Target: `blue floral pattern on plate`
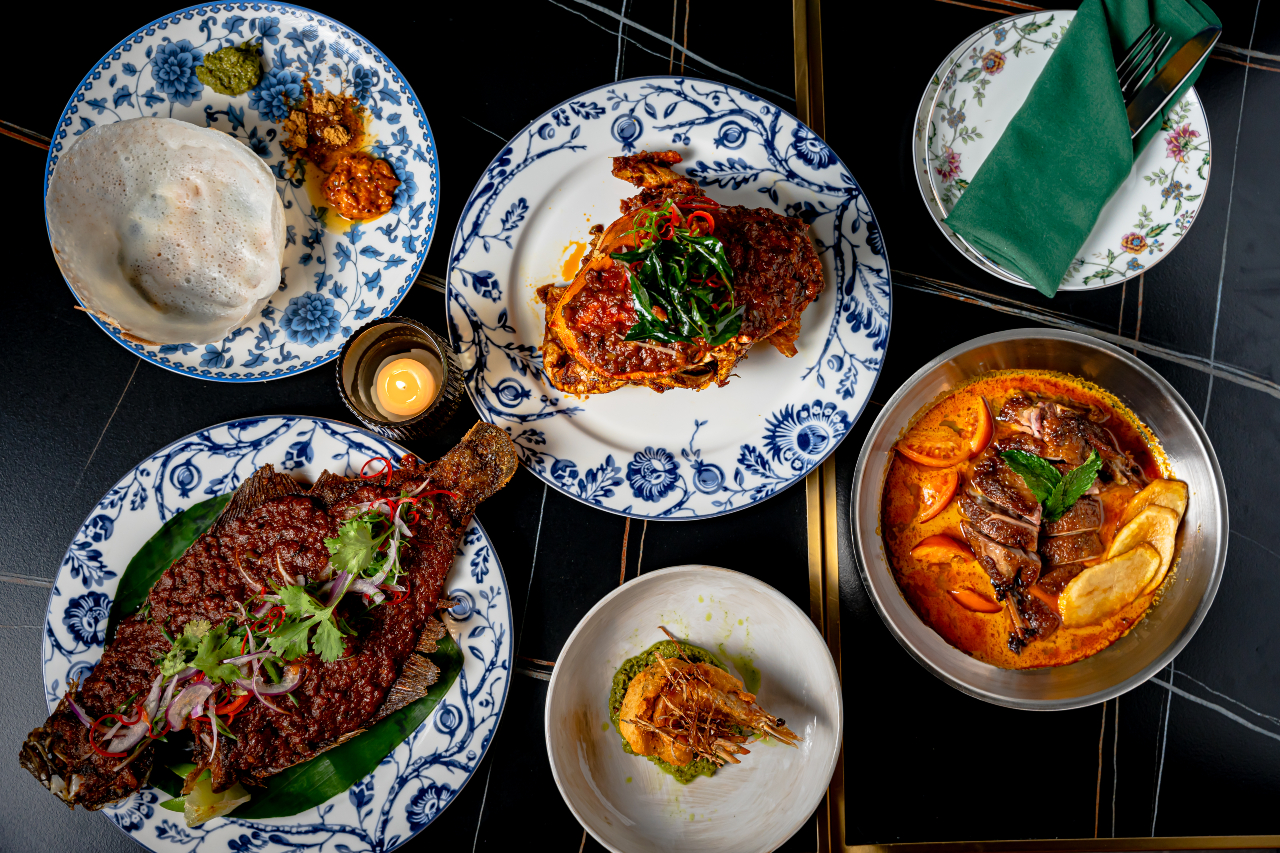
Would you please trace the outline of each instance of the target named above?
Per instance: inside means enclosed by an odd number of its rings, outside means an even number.
[[[438,816],[473,775],[494,734],[505,701],[511,668],[512,618],[505,578],[493,547],[477,520],[465,533],[445,589],[459,604],[444,616],[448,629],[464,652],[463,672],[431,716],[364,779],[345,794],[298,816],[262,821],[221,818],[189,830],[178,814],[157,807],[167,796],[150,786],[104,812],[116,825],[149,850],[206,853],[228,850],[386,853],[405,842]],[[392,442],[342,422],[302,417],[260,417],[224,423],[187,436],[152,455],[126,474],[99,502],[75,536],[56,579],[43,630],[43,668],[47,704],[52,711],[70,681],[84,678],[101,657],[110,605],[121,573],[139,547],[168,519],[199,501],[234,490],[261,465],[269,463],[309,483],[327,469],[350,476],[375,455],[399,459],[406,451]]]
[[[334,358],[351,332],[368,320],[390,315],[416,279],[435,230],[439,199],[438,162],[433,136],[419,101],[396,67],[364,37],[335,21],[300,7],[277,3],[256,4],[214,3],[188,8],[155,21],[122,41],[93,68],[74,93],[57,125],[46,167],[45,188],[62,152],[91,126],[144,116],[171,117],[224,131],[247,144],[272,168],[284,204],[287,233],[281,288],[259,314],[215,344],[150,346],[127,341],[114,329],[89,315],[101,328],[140,357],[173,371],[210,380],[236,382],[268,380],[308,370]],[[306,179],[293,168],[280,144],[277,123],[287,116],[284,100],[301,98],[305,76],[317,87],[354,94],[369,111],[373,154],[389,160],[401,182],[393,210],[383,217],[342,230],[326,228],[326,209],[313,203]],[[206,53],[252,40],[262,44],[264,79],[245,95],[230,98],[204,86],[194,72]]]
[[[451,341],[461,357],[471,398],[482,417],[509,430],[526,466],[548,485],[601,509],[638,518],[688,519],[715,516],[765,500],[801,479],[839,445],[863,410],[881,367],[891,321],[888,264],[880,228],[860,187],[830,147],[794,117],[766,101],[732,86],[692,78],[653,77],[623,81],[581,94],[538,117],[504,147],[482,176],[464,209],[451,245],[448,296]],[[632,387],[586,399],[568,399],[546,381],[542,369],[543,313],[533,294],[534,287],[563,280],[561,245],[587,241],[590,223],[607,224],[617,217],[617,202],[635,191],[609,175],[608,158],[631,151],[675,148],[685,159],[679,167],[723,204],[761,205],[807,221],[826,274],[827,288],[805,312],[798,355],[789,360],[757,346],[726,388],[657,393]]]

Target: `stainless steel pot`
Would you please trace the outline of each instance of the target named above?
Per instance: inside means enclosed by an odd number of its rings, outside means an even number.
[[[1149,366],[1116,347],[1081,334],[1058,330],[1020,329],[980,337],[941,354],[918,371],[890,398],[872,427],[854,472],[852,530],[860,573],[880,615],[896,638],[919,662],[949,684],[977,698],[1003,706],[1035,710],[1056,710],[1087,706],[1132,690],[1169,663],[1187,644],[1203,620],[1215,595],[1225,567],[1228,530],[1227,495],[1216,456],[1198,419],[1175,389]],[[917,616],[898,588],[887,561],[879,529],[881,492],[896,439],[936,398],[969,379],[990,371],[1015,368],[1055,370],[1087,379],[1115,394],[1156,434],[1178,477],[1189,484],[1190,500],[1179,536],[1180,556],[1175,575],[1158,603],[1134,629],[1102,652],[1069,666],[1020,671],[1006,670],[979,661],[953,647]]]

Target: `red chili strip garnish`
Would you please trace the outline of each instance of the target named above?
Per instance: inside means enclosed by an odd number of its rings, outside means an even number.
[[[448,495],[456,500],[460,500],[460,495],[457,493],[449,490],[437,489],[429,490],[419,493],[423,496],[431,496],[441,494]]]
[[[705,221],[706,225],[706,235],[713,234],[715,226],[714,219],[708,212],[701,210],[697,210],[689,215],[686,224],[692,231],[695,220]]]
[[[375,457],[368,460],[361,468],[360,477],[363,479],[375,479],[381,476],[385,473],[387,479],[386,484],[389,488],[391,481],[391,476],[393,472],[393,466],[391,461],[384,457]],[[370,474],[366,474],[366,470],[370,464],[376,461],[380,461],[384,463],[384,467],[376,472]]]
[[[89,742],[94,751],[103,756],[113,758],[123,757],[128,753],[122,752],[112,752],[105,750],[98,746],[96,739],[97,727],[104,720],[110,718],[120,720],[120,715],[108,713],[104,715],[95,721],[89,732]]]
[[[240,711],[248,702],[250,695],[246,693],[229,702],[215,708],[215,713],[221,715],[234,714]]]

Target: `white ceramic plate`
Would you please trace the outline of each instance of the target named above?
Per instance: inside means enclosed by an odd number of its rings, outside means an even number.
[[[945,226],[943,222],[1028,95],[1075,13],[1059,10],[1013,16],[983,28],[961,44],[952,61],[931,82],[921,103],[930,102],[927,121],[917,123],[916,172],[930,214],[965,257],[985,270],[1017,285],[1031,286],[1014,273],[1002,269]],[[1207,120],[1194,88],[1174,108],[1165,127],[1138,157],[1128,179],[1104,207],[1095,226],[1063,280],[1061,290],[1083,290],[1112,285],[1135,277],[1161,260],[1189,230],[1204,196],[1210,172],[1211,150]]]
[[[258,315],[215,344],[148,346],[126,341],[117,330],[89,315],[102,329],[141,358],[178,373],[224,382],[264,381],[305,371],[333,359],[352,330],[368,321],[390,315],[415,280],[434,234],[439,198],[437,154],[428,121],[412,89],[393,64],[367,40],[344,25],[302,7],[280,4],[211,3],[184,9],[157,20],[131,34],[99,61],[73,93],[54,133],[45,171],[45,192],[61,153],[91,126],[144,116],[170,117],[227,132],[253,149],[273,170],[284,205],[288,235],[280,289]],[[389,160],[401,181],[391,213],[355,227],[330,229],[303,181],[296,178],[278,140],[279,122],[287,115],[282,98],[301,98],[304,76],[318,89],[355,94],[368,110],[373,155]],[[252,40],[263,45],[264,80],[255,88],[235,98],[217,93],[200,82],[193,71],[205,53]],[[70,26],[102,26],[101,21],[71,17]]]
[[[463,671],[434,711],[373,773],[338,797],[297,816],[264,820],[215,819],[189,830],[179,815],[157,807],[167,796],[150,785],[103,813],[145,849],[167,853],[218,853],[234,848],[271,853],[390,851],[412,837],[437,817],[470,779],[489,744],[505,703],[510,671],[512,619],[505,578],[493,548],[478,521],[472,521],[444,588],[463,604],[443,616],[449,631],[464,653]],[[64,557],[49,603],[43,637],[43,671],[47,704],[52,713],[70,680],[83,678],[101,657],[107,620],[118,579],[138,549],[175,513],[236,488],[262,464],[270,464],[310,484],[326,469],[352,477],[370,457],[400,458],[407,450],[355,426],[323,419],[287,416],[251,418],[210,427],[172,443],[134,467],[108,492],[84,522]]]
[[[448,298],[451,341],[465,368],[468,391],[481,417],[508,430],[529,470],[553,488],[598,508],[636,518],[688,519],[713,517],[762,501],[799,481],[836,448],[863,410],[880,369],[889,329],[890,301],[888,266],[877,221],[851,173],[830,148],[794,117],[754,95],[724,84],[686,78],[655,77],[623,81],[581,94],[538,117],[509,143],[485,171],[464,209],[451,247]],[[574,243],[585,244],[591,224],[609,224],[619,217],[619,201],[636,193],[635,187],[610,175],[612,156],[645,150],[676,149],[685,159],[676,169],[696,179],[720,203],[769,208],[809,220],[825,271],[826,289],[804,313],[798,355],[788,360],[767,344],[755,347],[726,387],[659,393],[635,386],[583,399],[564,396],[543,377],[539,348],[544,338],[544,314],[534,292],[539,285],[565,280],[562,271]]]
[[[556,662],[545,708],[547,748],[555,781],[573,814],[600,843],[618,853],[687,850],[771,851],[802,827],[825,793],[840,749],[843,720],[841,684],[826,644],[806,614],[777,590],[749,576],[716,567],[689,565],[647,573],[623,585],[602,599],[577,625]],[[681,639],[719,655],[750,686],[746,670],[752,667],[760,673],[759,704],[804,738],[797,750],[777,743],[753,745],[741,762],[683,785],[644,758],[624,753],[621,738],[608,719],[608,701],[612,677],[623,662],[664,638],[660,624]]]

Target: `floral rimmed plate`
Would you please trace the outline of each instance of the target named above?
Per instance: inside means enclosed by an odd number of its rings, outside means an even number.
[[[496,553],[478,520],[466,532],[444,589],[462,604],[445,614],[444,621],[460,648],[466,648],[462,672],[433,713],[364,780],[322,805],[296,816],[256,821],[219,818],[188,830],[180,815],[157,807],[168,796],[149,786],[103,813],[146,849],[168,853],[213,853],[233,849],[277,853],[306,850],[315,853],[387,852],[408,840],[438,816],[473,775],[491,740],[505,702],[510,675],[512,618],[506,581]],[[216,425],[182,438],[147,458],[126,475],[102,498],[78,531],[62,562],[48,606],[43,639],[43,673],[48,707],[52,712],[70,680],[84,677],[101,657],[108,614],[120,575],[139,548],[176,512],[236,488],[261,465],[270,463],[305,482],[314,482],[325,468],[351,477],[372,457],[400,458],[406,451],[392,442],[342,422],[304,417],[255,417]]]
[[[986,257],[945,226],[944,221],[1020,107],[1076,13],[1058,10],[1013,16],[989,25],[966,40],[926,89],[922,109],[928,100],[929,114],[917,124],[917,176],[927,206],[949,240],[972,262],[1004,280],[1027,287],[1031,285]],[[1103,209],[1094,228],[1064,278],[1061,290],[1085,290],[1115,284],[1137,276],[1161,260],[1191,227],[1206,190],[1211,162],[1209,131],[1203,108],[1193,88],[1172,110],[1162,130],[1139,155],[1128,178]]]
[[[225,131],[251,147],[273,170],[284,205],[287,236],[281,287],[259,314],[215,344],[148,346],[126,341],[118,331],[89,315],[108,334],[141,357],[175,372],[218,381],[239,382],[268,380],[308,370],[333,359],[352,330],[369,320],[390,315],[415,280],[434,233],[440,197],[436,148],[427,119],[413,91],[395,66],[366,39],[336,21],[303,8],[285,4],[214,3],[190,7],[155,21],[123,40],[95,65],[71,97],[55,131],[46,166],[45,190],[61,153],[91,126],[143,116],[170,117]],[[282,96],[301,97],[304,76],[327,91],[353,93],[368,110],[373,155],[389,160],[401,182],[391,213],[345,230],[328,230],[305,182],[295,176],[279,140],[278,122],[287,115]],[[259,85],[242,96],[224,96],[201,84],[194,71],[205,53],[251,40],[262,42],[264,77]]]
[[[464,209],[451,246],[448,297],[451,340],[463,363],[469,394],[482,418],[508,429],[526,466],[548,485],[590,505],[635,518],[692,519],[721,515],[764,500],[800,480],[836,448],[862,412],[881,367],[891,317],[888,266],[878,223],[852,174],[828,146],[793,116],[754,95],[724,84],[688,78],[653,77],[621,81],[582,94],[547,111],[508,143],[484,173]],[[806,219],[824,266],[826,289],[803,314],[798,356],[786,359],[769,346],[755,346],[727,386],[661,394],[635,386],[583,399],[563,395],[546,381],[540,364],[545,315],[534,294],[538,285],[565,281],[564,269],[589,238],[589,227],[618,219],[620,200],[635,194],[633,186],[610,175],[611,157],[635,151],[674,149],[685,158],[676,168],[698,181],[720,203],[769,208]]]

